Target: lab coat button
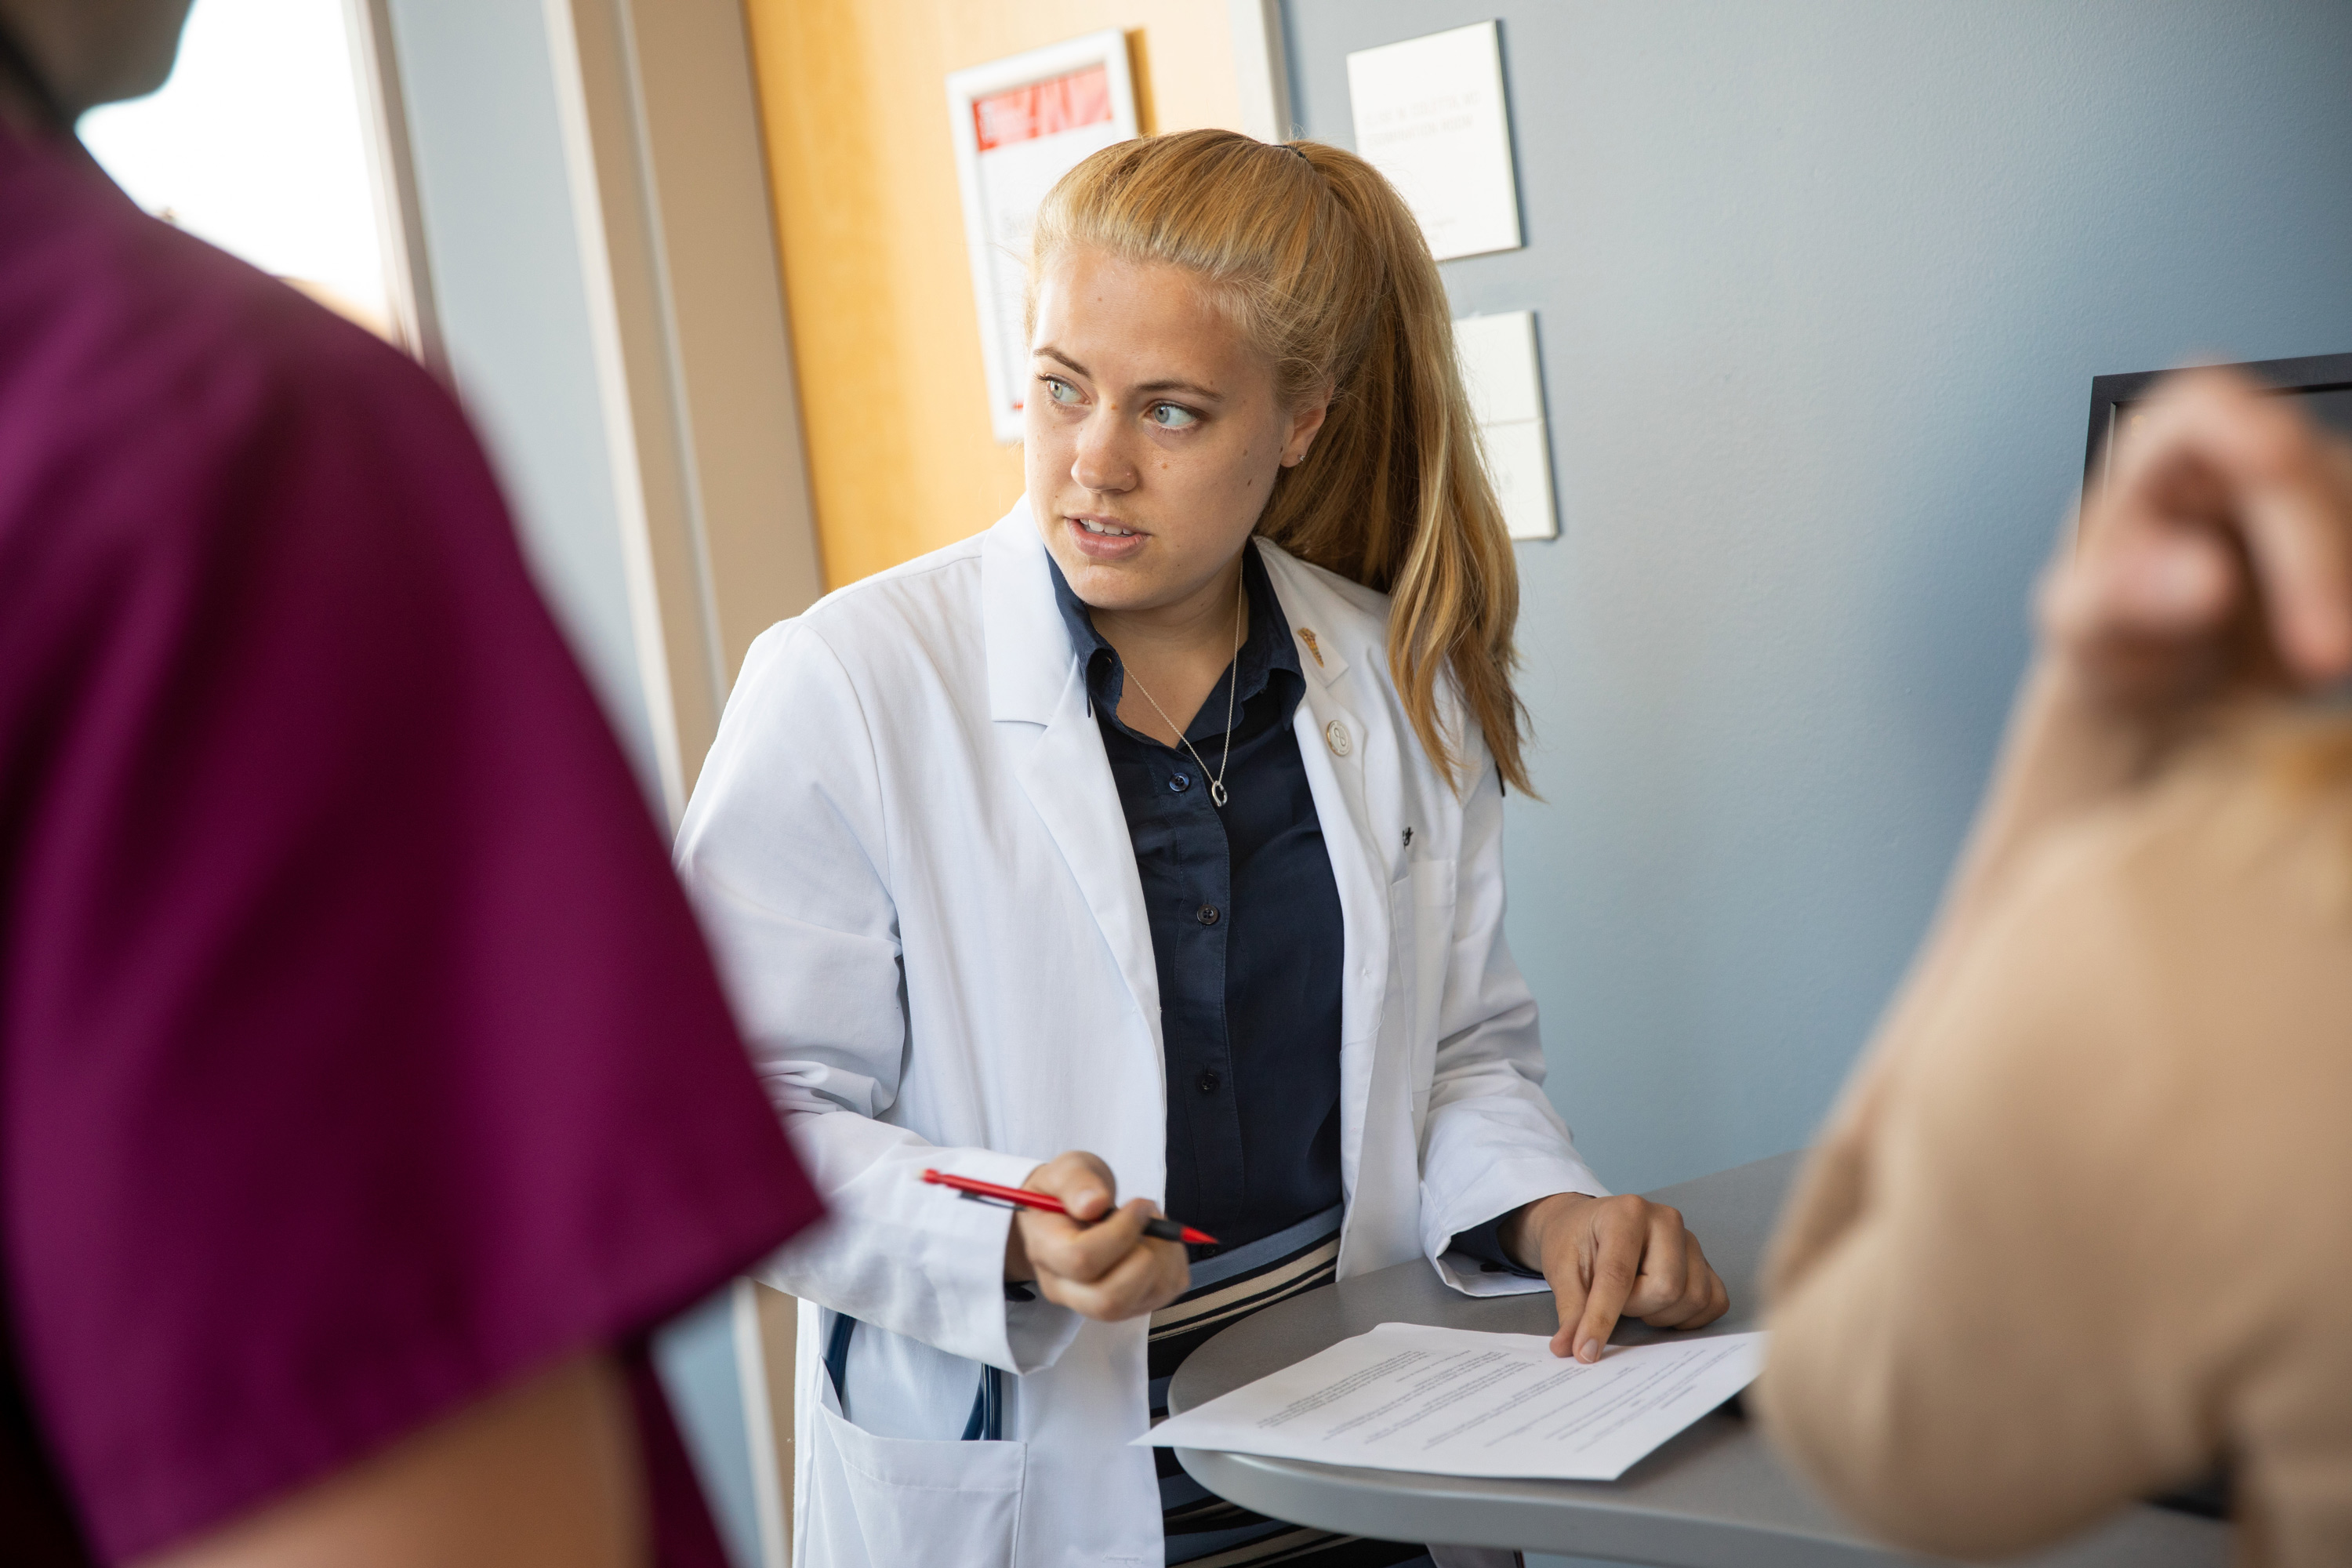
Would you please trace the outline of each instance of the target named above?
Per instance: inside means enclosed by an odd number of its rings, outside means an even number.
[[[1325,732],[1328,747],[1334,754],[1340,757],[1347,757],[1352,750],[1352,742],[1349,731],[1343,723],[1336,720],[1327,726]]]
[[[1204,1069],[1198,1076],[1197,1082],[1200,1091],[1205,1094],[1215,1092],[1221,1082],[1220,1075],[1214,1069]]]
[[[1199,923],[1205,927],[1216,924],[1221,917],[1220,911],[1214,905],[1203,905],[1197,910],[1196,917]]]

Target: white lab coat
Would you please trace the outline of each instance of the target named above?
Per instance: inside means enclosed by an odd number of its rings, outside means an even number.
[[[795,1562],[812,1568],[1017,1568],[1160,1564],[1161,1530],[1146,1411],[1146,1322],[1097,1323],[1045,1302],[1007,1304],[1000,1282],[1009,1215],[919,1181],[927,1165],[1017,1186],[1041,1161],[1070,1148],[1094,1151],[1115,1171],[1120,1195],[1164,1196],[1164,1073],[1153,946],[1119,798],[1025,500],[988,532],[837,592],[752,645],[680,831],[677,861],[725,976],[757,1068],[833,1215],[774,1258],[763,1277],[805,1301],[798,1356]],[[1440,1261],[1453,1235],[1559,1190],[1601,1193],[1544,1095],[1535,1005],[1505,944],[1501,788],[1474,729],[1475,786],[1459,797],[1418,746],[1386,665],[1386,597],[1259,543],[1307,677],[1295,723],[1345,919],[1341,1043],[1343,1279],[1420,1257],[1474,1294],[1529,1287]],[[979,1362],[1013,1373],[1003,1442],[959,1442]],[[856,1317],[845,1418],[823,1368],[824,1331],[837,1311]]]

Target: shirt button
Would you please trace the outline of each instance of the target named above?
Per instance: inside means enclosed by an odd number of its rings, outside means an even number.
[[[1215,1092],[1221,1084],[1220,1075],[1214,1069],[1204,1069],[1200,1073],[1196,1081],[1200,1091],[1205,1094]]]
[[[1325,731],[1327,742],[1333,754],[1342,757],[1348,756],[1352,749],[1351,738],[1346,726],[1336,719],[1328,725]]]
[[[1167,787],[1172,793],[1182,793],[1188,790],[1192,782],[1188,773],[1179,772],[1169,778]]]
[[[1219,909],[1213,905],[1203,905],[1197,910],[1196,919],[1203,927],[1215,925],[1221,917]]]

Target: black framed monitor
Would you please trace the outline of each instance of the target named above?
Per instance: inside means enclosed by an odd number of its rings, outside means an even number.
[[[2248,363],[2231,367],[2275,389],[2280,395],[2299,397],[2315,422],[2352,437],[2352,353]],[[2106,476],[2106,466],[2118,437],[2127,438],[2136,405],[2145,400],[2166,372],[2144,372],[2094,377],[2084,481],[2086,494]]]

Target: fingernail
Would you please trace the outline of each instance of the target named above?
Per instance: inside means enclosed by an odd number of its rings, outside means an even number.
[[[1595,1363],[1599,1358],[1602,1348],[1598,1339],[1589,1338],[1579,1347],[1577,1358],[1588,1363]]]

